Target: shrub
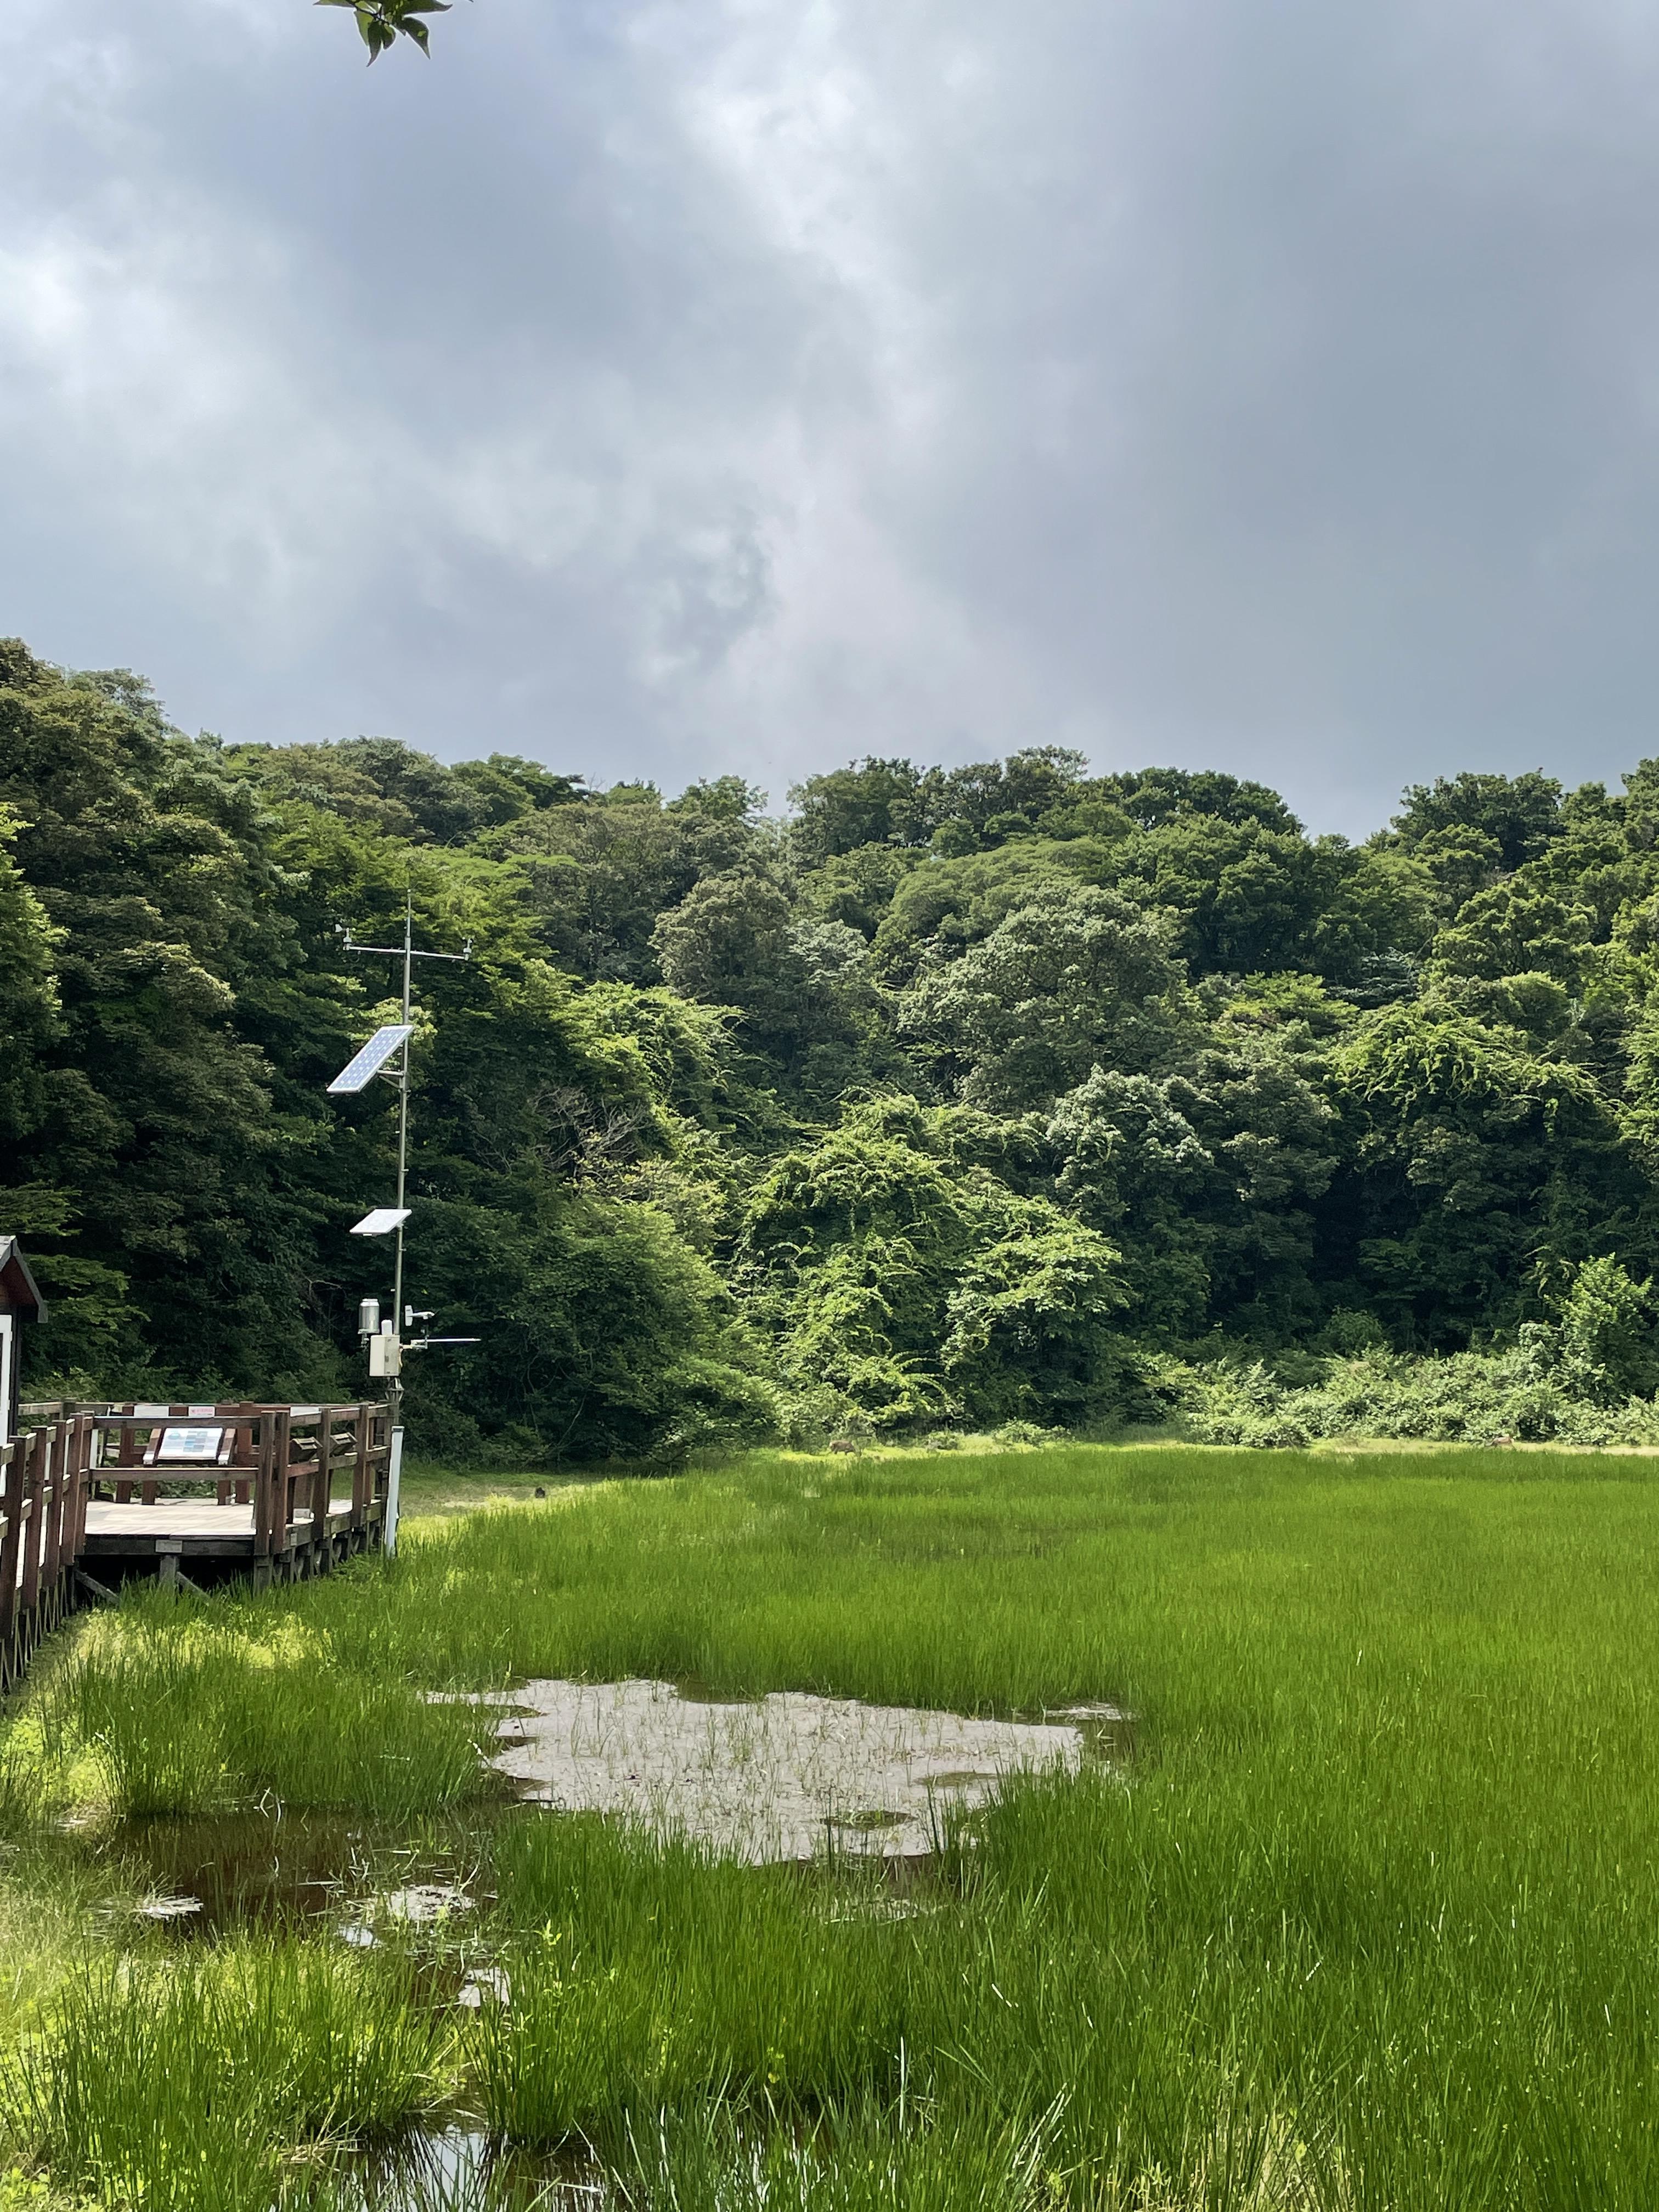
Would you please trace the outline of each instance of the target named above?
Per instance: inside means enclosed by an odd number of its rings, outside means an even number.
[[[1414,1358],[1374,1347],[1324,1361],[1322,1380],[1298,1387],[1277,1376],[1263,1361],[1231,1357],[1186,1365],[1169,1361],[1159,1372],[1158,1387],[1189,1434],[1200,1442],[1264,1448],[1292,1448],[1316,1438],[1352,1437],[1487,1443],[1503,1436],[1519,1441],[1601,1444],[1659,1441],[1659,1408],[1645,1398],[1613,1393],[1606,1369],[1588,1367],[1567,1348],[1565,1329],[1531,1323],[1504,1349]]]

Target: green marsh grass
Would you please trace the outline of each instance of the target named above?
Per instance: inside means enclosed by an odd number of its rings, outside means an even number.
[[[448,2030],[395,1966],[308,1942],[239,1940],[174,1956],[154,1951],[87,1965],[63,1990],[48,2026],[24,2042],[8,2075],[3,2099],[11,2134],[45,2158],[55,2179],[104,2203],[200,2207],[203,2212],[267,2212],[281,2198],[298,2198],[312,2179],[295,2154],[335,2136],[384,2135],[428,2107],[445,2087]]]
[[[193,1804],[276,1789],[295,1803],[368,1803],[378,1750],[413,1746],[390,1802],[410,1819],[453,1805],[469,1787],[477,1709],[424,1704],[422,1690],[491,1688],[529,1674],[665,1676],[732,1695],[785,1687],[999,1714],[1106,1698],[1139,1716],[1132,1769],[1019,1784],[915,1887],[734,1866],[590,1820],[491,1815],[485,1899],[465,1940],[505,1972],[512,2002],[459,2016],[432,1984],[465,2106],[508,2141],[601,2150],[641,2207],[1038,2204],[1127,2211],[1563,2211],[1659,2203],[1659,1717],[1650,1671],[1659,1632],[1659,1497],[1645,1460],[1540,1454],[1296,1455],[1081,1448],[847,1462],[764,1456],[675,1480],[603,1484],[409,1528],[398,1558],[291,1590],[113,1617],[60,1672],[45,1759],[98,1751],[118,1802]],[[313,2126],[350,2135],[387,2117],[359,2090],[331,2106],[284,2089],[287,2104],[250,2106],[240,2138],[286,2148]],[[116,2202],[120,2161],[77,2167],[67,2122],[15,2105],[14,2139],[61,2178]],[[125,2025],[101,2031],[76,1982],[44,2025],[123,2081]],[[151,1947],[143,1962],[158,1993],[207,1969]],[[306,2027],[288,2064],[301,2081],[329,2039]],[[214,2130],[172,2106],[158,2133]],[[416,2066],[405,2106],[438,2094]]]
[[[234,1610],[204,1601],[147,1599],[126,1609],[114,1634],[94,1630],[54,1675],[40,1705],[49,1740],[79,1743],[101,1764],[109,1804],[125,1816],[199,1814],[268,1797],[300,1806],[347,1808],[389,1819],[412,1818],[480,1795],[478,1715],[471,1709],[422,1701],[398,1680],[357,1678],[346,1691],[325,1643],[296,1632],[250,1638]]]

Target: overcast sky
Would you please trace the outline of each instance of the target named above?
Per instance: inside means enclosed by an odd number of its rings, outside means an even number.
[[[599,780],[741,771],[770,788],[869,750],[957,762],[1051,739],[1082,747],[1098,766],[1216,765],[1276,782],[1316,828],[1373,828],[1407,780],[1474,766],[1612,778],[1659,740],[1659,11],[1622,0],[476,0],[435,21],[430,63],[406,46],[366,70],[349,15],[281,0],[4,0],[0,33],[0,621],[54,660],[145,670],[181,723],[270,741],[391,733],[451,758],[517,750]]]

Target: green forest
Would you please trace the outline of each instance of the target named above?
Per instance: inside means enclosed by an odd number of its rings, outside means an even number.
[[[394,963],[351,956],[339,932],[390,943],[411,900],[416,944],[473,956],[422,970],[414,1046],[409,1297],[477,1344],[410,1358],[409,1419],[421,1449],[476,1464],[671,1458],[702,1445],[1163,1427],[1211,1441],[1288,1444],[1336,1434],[1636,1442],[1657,1433],[1659,1202],[1659,760],[1634,765],[1620,788],[1462,772],[1406,791],[1392,822],[1362,843],[1308,833],[1273,790],[1227,775],[1159,769],[1101,775],[1054,745],[960,769],[873,758],[809,778],[778,811],[742,779],[606,787],[502,753],[450,767],[386,738],[270,748],[179,732],[139,677],[58,670],[12,640],[0,645],[0,1219],[24,1240],[52,1310],[29,1349],[28,1390],[102,1397],[361,1395],[357,1300],[388,1292],[389,1252],[348,1232],[394,1185],[394,1091],[330,1099],[325,1085],[394,1006]]]

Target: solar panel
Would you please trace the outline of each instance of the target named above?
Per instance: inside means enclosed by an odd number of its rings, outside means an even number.
[[[388,1234],[409,1218],[411,1208],[381,1208],[372,1211],[353,1226],[349,1233],[362,1236],[376,1236]]]
[[[393,1024],[380,1029],[326,1088],[330,1094],[360,1092],[412,1033],[414,1024]]]

